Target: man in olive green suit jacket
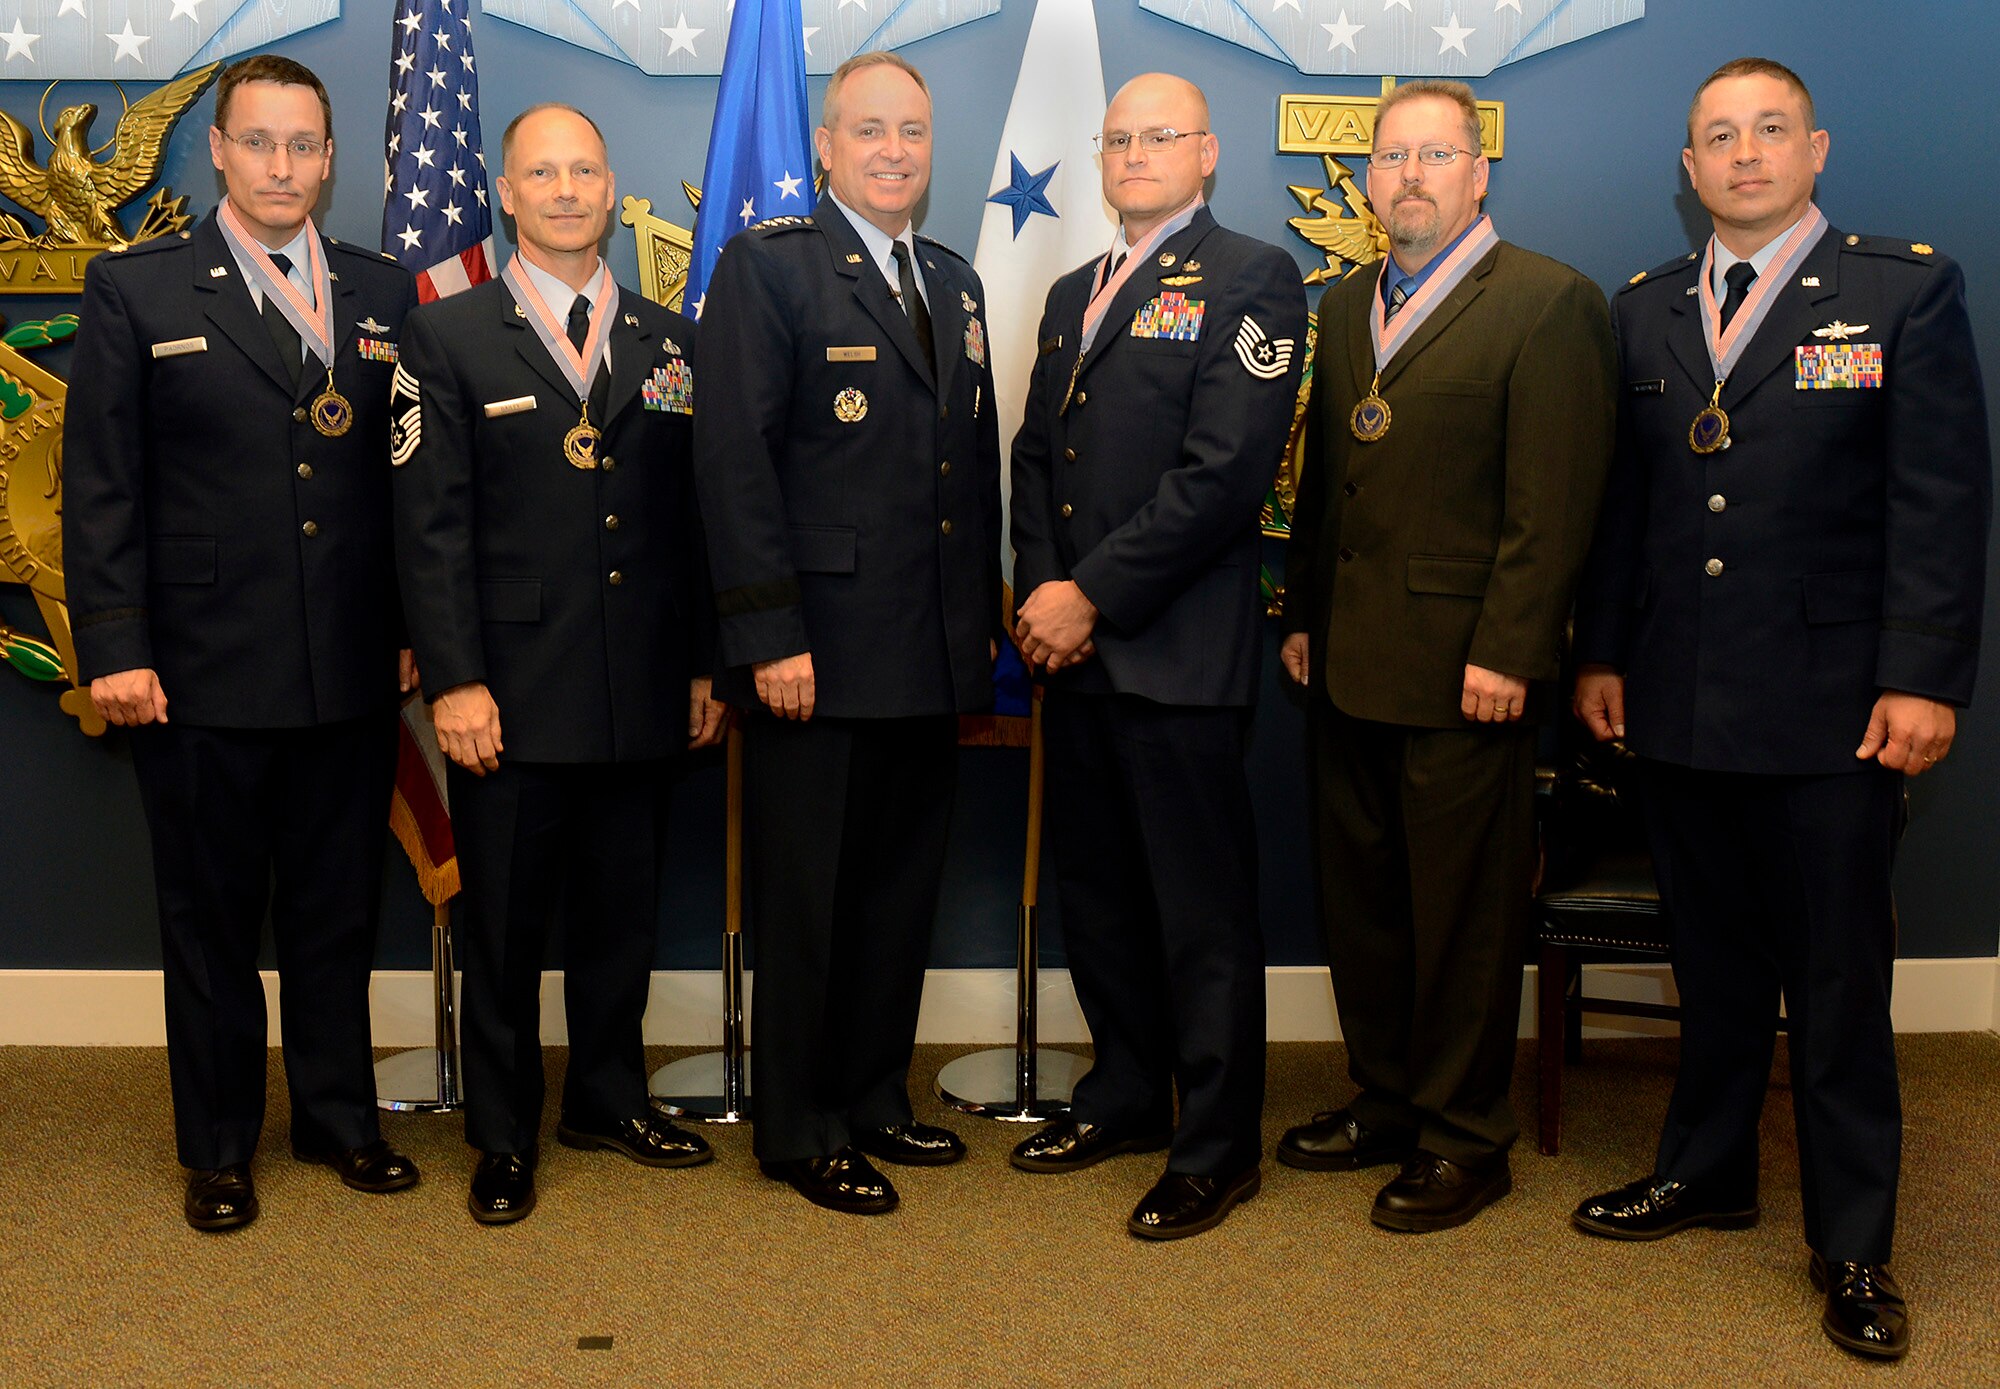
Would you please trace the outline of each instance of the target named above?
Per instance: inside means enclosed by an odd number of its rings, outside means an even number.
[[[1391,236],[1391,258],[1334,285],[1321,300],[1303,478],[1288,555],[1285,668],[1307,686],[1321,916],[1356,1096],[1286,1133],[1277,1156],[1296,1167],[1339,1170],[1400,1163],[1400,1174],[1377,1195],[1371,1219],[1410,1232],[1459,1225],[1511,1189],[1506,1152],[1519,1132],[1508,1101],[1533,867],[1532,797],[1537,718],[1555,704],[1545,687],[1558,676],[1562,633],[1602,493],[1614,431],[1614,354],[1604,295],[1575,270],[1500,241],[1478,209],[1487,181],[1471,94],[1461,83],[1424,82],[1402,85],[1379,109],[1368,191]]]

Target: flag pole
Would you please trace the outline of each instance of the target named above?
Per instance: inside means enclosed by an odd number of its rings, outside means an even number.
[[[742,944],[743,736],[740,725],[732,718],[726,742],[725,908],[722,945],[722,1050],[681,1059],[657,1069],[650,1078],[649,1090],[656,1103],[669,1114],[709,1123],[740,1123],[750,1119],[748,1071],[746,1067],[743,948]]]
[[[934,1089],[941,1102],[958,1111],[1004,1122],[1039,1122],[1067,1114],[1076,1081],[1090,1068],[1090,1060],[1072,1053],[1038,1048],[1038,900],[1044,796],[1043,700],[1038,686],[1031,705],[1025,852],[1021,898],[1017,913],[1017,978],[1016,1039],[1012,1049],[995,1048],[959,1058],[939,1070]]]

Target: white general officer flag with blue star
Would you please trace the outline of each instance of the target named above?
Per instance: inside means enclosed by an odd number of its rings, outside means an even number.
[[[1020,425],[1036,348],[1035,336],[1050,285],[1063,274],[1107,251],[1117,231],[1117,216],[1103,201],[1093,136],[1101,129],[1106,103],[1093,0],[1038,0],[996,159],[974,262],[984,284],[1001,442],[1009,448]],[[1013,554],[1005,507],[1009,495],[1008,470],[1003,467],[1002,569],[1011,584]]]

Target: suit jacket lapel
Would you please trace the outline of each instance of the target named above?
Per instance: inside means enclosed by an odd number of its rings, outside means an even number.
[[[1184,267],[1204,238],[1218,225],[1206,205],[1197,211],[1188,226],[1164,240],[1150,255],[1150,263],[1136,267],[1114,297],[1099,326],[1091,348],[1081,366],[1078,377],[1089,372],[1094,363],[1111,350],[1114,343],[1128,335],[1132,320],[1146,302],[1164,291],[1159,281],[1164,276],[1185,274]],[[1200,290],[1191,286],[1186,291],[1191,298],[1202,298]],[[1159,257],[1172,254],[1172,263],[1161,266]],[[1204,334],[1217,326],[1204,322]]]
[[[1357,399],[1368,395],[1373,378],[1372,306],[1379,291],[1377,276],[1367,276],[1368,290],[1366,294],[1349,298],[1351,307],[1346,325],[1348,357]],[[1322,323],[1320,332],[1325,333],[1329,326]]]
[[[1446,296],[1413,333],[1382,372],[1382,385],[1384,389],[1410,365],[1486,288],[1486,281],[1496,266],[1503,247],[1495,246]],[[1368,359],[1372,365],[1373,347],[1371,341],[1368,347]],[[1368,313],[1372,322],[1372,303]]]
[[[555,389],[557,399],[565,408],[577,405],[574,389],[529,322],[527,315],[531,310],[515,301],[512,291],[502,280],[501,322],[515,331],[516,350],[522,360]]]
[[[1796,278],[1775,289],[1778,296],[1731,373],[1722,396],[1725,407],[1740,401],[1777,369],[1794,361],[1794,349],[1821,320],[1817,302],[1836,294],[1839,251],[1843,239],[1830,226],[1794,273]],[[1803,279],[1818,279],[1818,286],[1801,285]]]
[[[283,361],[231,251],[211,212],[195,231],[192,239],[195,250],[192,286],[201,297],[205,316],[289,396],[295,396],[300,382],[299,373]],[[227,272],[220,276],[211,273],[218,268]]]
[[[896,348],[927,383],[936,383],[935,365],[925,359],[906,313],[890,292],[885,277],[868,254],[865,245],[841,208],[829,196],[821,198],[813,218],[824,234],[836,273],[849,281],[852,294],[889,337]]]

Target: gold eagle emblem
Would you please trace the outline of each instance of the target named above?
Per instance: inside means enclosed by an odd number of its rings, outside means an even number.
[[[62,108],[49,135],[52,147],[45,166],[36,162],[34,136],[19,120],[0,110],[0,194],[45,220],[47,228],[37,237],[13,216],[0,212],[0,246],[10,241],[43,248],[124,246],[180,227],[187,220],[178,208],[168,207],[158,195],[138,235],[128,237],[115,212],[155,181],[163,164],[169,133],[182,114],[200,96],[222,64],[206,65],[157,89],[126,109],[118,121],[109,158],[98,160],[88,137],[99,108],[92,102]]]

